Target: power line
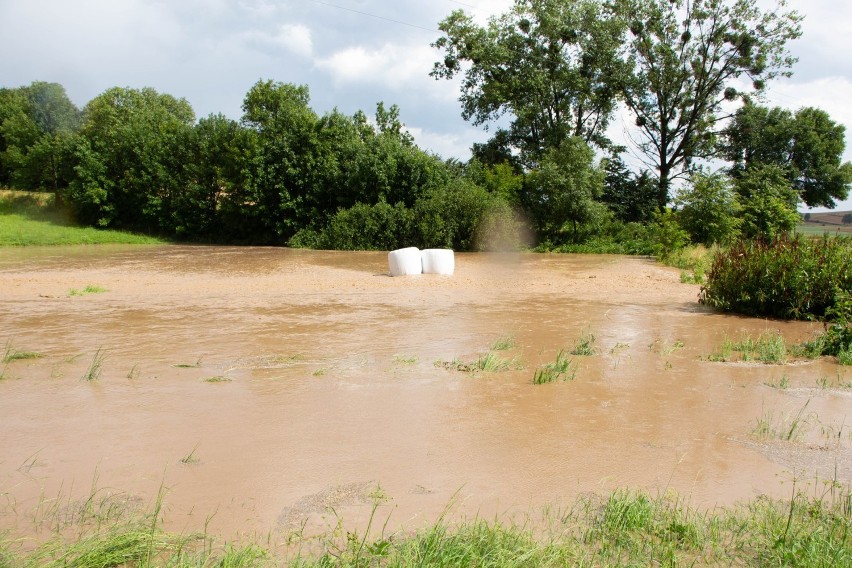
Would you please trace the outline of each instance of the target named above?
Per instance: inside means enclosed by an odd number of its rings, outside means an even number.
[[[436,33],[442,33],[441,31],[432,28],[428,28],[414,24],[381,16],[376,14],[365,12],[342,6],[319,0],[310,0],[316,3],[330,7],[351,12],[370,17],[401,25],[407,26],[413,28]]]
[[[457,0],[447,0],[450,2],[474,9],[474,10],[478,10],[479,9],[477,6],[459,1]]]

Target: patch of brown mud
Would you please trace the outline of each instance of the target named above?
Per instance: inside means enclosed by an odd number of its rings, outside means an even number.
[[[374,484],[368,483],[352,483],[330,487],[320,492],[302,497],[292,506],[286,507],[280,514],[277,521],[278,528],[285,530],[294,530],[302,526],[313,518],[319,517],[324,518],[329,512],[356,505],[363,505],[382,500],[382,496]]]
[[[824,488],[833,481],[848,485],[852,474],[852,452],[848,446],[830,442],[822,444],[809,444],[776,440],[768,441],[744,440],[743,443],[767,456],[772,461],[784,467],[790,482],[796,480],[801,486],[809,483],[813,484],[814,489]]]
[[[152,504],[164,487],[167,528],[192,531],[204,525],[222,535],[278,530],[281,518],[323,526],[322,508],[340,508],[345,526],[364,527],[374,506],[364,494],[378,486],[392,501],[391,525],[412,528],[434,521],[454,502],[453,514],[489,516],[571,501],[578,495],[629,487],[655,492],[678,491],[700,507],[728,504],[760,494],[787,496],[781,479],[792,465],[745,441],[765,411],[785,412],[813,397],[809,407],[824,425],[852,424],[848,395],[797,393],[825,378],[846,385],[852,371],[825,360],[785,366],[736,366],[703,361],[728,337],[778,328],[789,342],[805,339],[819,326],[716,314],[696,303],[698,287],[679,283],[679,272],[640,258],[525,254],[458,254],[454,276],[388,277],[386,253],[337,253],[266,248],[147,246],[0,250],[0,343],[44,357],[0,364],[0,495],[9,506],[0,515],[0,529],[18,512],[37,508],[45,495],[84,499],[93,483],[137,495]],[[595,356],[574,358],[578,368],[574,381],[532,385],[533,373],[585,333],[595,334]],[[509,334],[516,345],[499,355],[524,362],[524,368],[497,373],[466,373],[435,367],[435,361],[468,360]],[[84,381],[98,352],[105,356],[98,379]],[[103,293],[71,296],[68,291],[91,285],[106,289]],[[786,379],[792,392],[767,387]],[[840,468],[841,481],[852,482],[852,472]],[[844,444],[838,463],[846,463],[850,449]]]

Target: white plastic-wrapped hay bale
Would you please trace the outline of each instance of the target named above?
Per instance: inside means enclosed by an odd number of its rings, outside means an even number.
[[[413,275],[422,273],[421,253],[419,249],[415,247],[409,247],[392,251],[388,253],[388,261],[390,276]]]
[[[429,274],[452,275],[454,271],[454,252],[449,249],[426,249],[421,251],[422,271],[425,274]]]

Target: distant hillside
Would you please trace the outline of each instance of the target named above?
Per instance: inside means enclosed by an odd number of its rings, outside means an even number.
[[[805,213],[803,217],[807,216],[802,224],[810,229],[823,228],[827,231],[834,232],[836,231],[852,233],[852,223],[844,223],[843,220],[848,215],[852,215],[852,211],[831,211],[833,212],[813,213]]]

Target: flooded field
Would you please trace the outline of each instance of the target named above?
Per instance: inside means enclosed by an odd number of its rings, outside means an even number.
[[[7,353],[38,353],[0,363],[0,527],[26,532],[34,513],[48,500],[85,498],[94,486],[133,502],[152,503],[163,487],[167,529],[196,530],[205,525],[216,534],[285,534],[302,526],[319,530],[333,525],[338,514],[347,526],[364,526],[377,488],[389,499],[383,508],[391,526],[415,529],[435,520],[449,505],[451,516],[509,514],[573,502],[579,494],[629,487],[656,493],[675,491],[696,506],[727,505],[762,494],[788,498],[794,485],[819,491],[824,480],[852,481],[852,370],[829,359],[776,365],[708,362],[725,338],[779,329],[789,344],[809,337],[819,325],[719,315],[697,304],[698,286],[679,283],[679,272],[644,259],[606,256],[458,254],[455,276],[387,277],[386,253],[319,252],[266,248],[166,246],[0,249],[0,345]],[[570,356],[577,367],[573,380],[533,385],[536,368],[593,334],[593,354]],[[514,362],[502,372],[464,372],[452,360],[472,361],[508,337],[511,348],[493,352]]]

